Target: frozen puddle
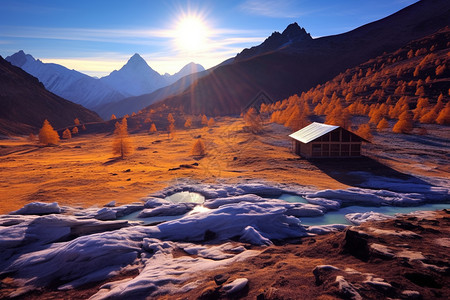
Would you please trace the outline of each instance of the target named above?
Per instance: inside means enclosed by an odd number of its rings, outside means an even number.
[[[350,206],[342,208],[336,211],[327,212],[323,216],[315,217],[308,217],[300,218],[302,225],[315,226],[337,224],[354,225],[344,217],[348,214],[373,212],[390,216],[394,216],[396,214],[402,214],[411,213],[415,211],[430,211],[446,209],[450,209],[450,203],[445,203],[443,204],[427,204],[419,206],[413,207],[396,207],[388,206],[374,207],[354,206]]]
[[[201,204],[205,201],[205,197],[202,195],[198,193],[186,191],[182,191],[171,195],[166,197],[165,200],[169,201],[173,203],[196,203]]]
[[[303,197],[297,195],[285,193],[282,194],[282,195],[278,197],[278,199],[283,200],[287,202],[294,203],[308,203],[306,199]]]
[[[168,294],[185,293],[197,286],[192,280],[200,272],[208,272],[259,254],[261,250],[248,245],[268,246],[276,241],[296,239],[314,234],[323,234],[345,229],[350,220],[354,225],[369,220],[383,220],[397,213],[450,208],[450,194],[448,188],[407,182],[401,186],[401,190],[394,190],[400,183],[396,181],[386,189],[370,189],[356,188],[315,191],[299,186],[273,185],[262,183],[248,183],[235,185],[219,184],[188,184],[172,186],[144,198],[139,202],[115,207],[113,200],[107,207],[80,209],[61,207],[56,203],[34,202],[8,215],[0,215],[0,254],[0,276],[12,278],[17,288],[9,297],[19,297],[29,291],[44,287],[55,286],[60,290],[74,289],[89,283],[99,282],[126,270],[136,270],[139,275],[104,284],[91,299],[135,299],[156,298]],[[189,255],[174,255],[180,248]],[[154,226],[140,226],[148,223]]]

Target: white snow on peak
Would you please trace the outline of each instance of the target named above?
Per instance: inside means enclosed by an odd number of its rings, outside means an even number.
[[[70,70],[63,66],[51,63],[43,63],[42,61],[34,59],[31,55],[27,54],[20,50],[19,52],[5,59],[12,64],[21,68],[28,73],[36,77],[42,82],[46,89],[61,97],[89,108],[94,107],[108,101],[116,101],[125,97],[112,88],[94,78],[74,70]]]
[[[75,70],[71,70],[61,65],[50,63],[44,63],[21,50],[10,56],[6,57],[6,60],[30,74],[38,78],[44,85],[46,89],[61,97],[84,106],[91,109],[104,104],[117,101],[130,96],[135,96],[153,92],[157,89],[164,87],[173,83],[184,76],[204,70],[202,66],[197,64],[191,63],[182,68],[179,72],[173,75],[161,75],[152,69],[142,57],[138,53],[134,54],[120,70],[116,70],[107,76],[98,79],[79,72]]]

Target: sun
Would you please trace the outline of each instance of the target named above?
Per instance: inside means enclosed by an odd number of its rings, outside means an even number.
[[[206,25],[201,18],[194,16],[184,16],[178,23],[175,31],[176,41],[177,45],[179,49],[191,52],[197,52],[206,49],[208,45],[208,41],[209,31]]]

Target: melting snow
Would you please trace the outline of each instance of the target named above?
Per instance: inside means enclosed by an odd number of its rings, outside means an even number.
[[[114,207],[112,202],[108,207],[77,210],[73,208],[61,209],[57,203],[31,203],[9,215],[0,216],[0,250],[2,257],[0,264],[0,275],[13,277],[18,287],[12,296],[18,296],[30,290],[58,283],[61,290],[76,288],[87,283],[104,280],[124,270],[136,270],[140,273],[135,277],[105,284],[91,299],[133,298],[152,297],[169,293],[187,292],[201,283],[190,281],[198,272],[217,269],[231,263],[258,254],[259,250],[247,250],[243,245],[250,244],[261,246],[271,245],[274,241],[342,230],[346,225],[303,226],[299,218],[321,216],[332,210],[338,210],[343,205],[387,205],[400,206],[415,205],[427,202],[444,202],[449,200],[448,190],[436,187],[410,189],[406,192],[353,188],[345,190],[327,190],[315,192],[279,185],[275,186],[258,183],[233,186],[222,184],[210,185],[198,184],[173,186],[143,199],[137,203]],[[142,217],[178,215],[176,219],[153,226],[142,226],[126,220],[115,220],[133,213]],[[205,197],[204,203],[173,203],[164,198],[177,192],[195,192]],[[369,212],[346,215],[355,225],[368,220],[383,219],[388,217],[377,213]],[[276,198],[285,193],[297,195],[302,194],[308,203],[292,203]],[[247,281],[243,278],[226,285],[230,293],[247,285]],[[379,234],[411,235],[407,231],[398,232],[384,231]],[[404,252],[399,254],[411,259],[420,257],[416,254]],[[351,288],[342,279],[340,283],[346,292],[351,292]]]

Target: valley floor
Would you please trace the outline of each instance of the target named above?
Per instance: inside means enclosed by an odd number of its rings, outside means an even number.
[[[243,131],[244,123],[240,118],[220,118],[213,127],[177,130],[173,139],[163,132],[153,134],[139,133],[130,135],[135,151],[125,160],[115,158],[112,154],[113,134],[80,135],[68,140],[62,140],[58,147],[40,147],[24,138],[14,138],[0,141],[0,213],[8,213],[32,201],[57,202],[61,205],[88,207],[96,205],[101,206],[113,200],[119,205],[134,202],[151,193],[180,182],[190,181],[209,183],[241,183],[254,179],[277,183],[296,184],[317,189],[337,189],[360,185],[366,178],[361,177],[361,171],[380,176],[401,177],[417,177],[429,183],[444,186],[449,183],[450,131],[431,125],[426,136],[392,134],[388,132],[376,134],[373,143],[365,146],[367,158],[352,160],[307,161],[290,152],[291,141],[289,137],[290,130],[277,124],[267,124],[263,134],[256,135]],[[204,158],[193,157],[190,150],[199,135],[206,144],[207,154]]]

